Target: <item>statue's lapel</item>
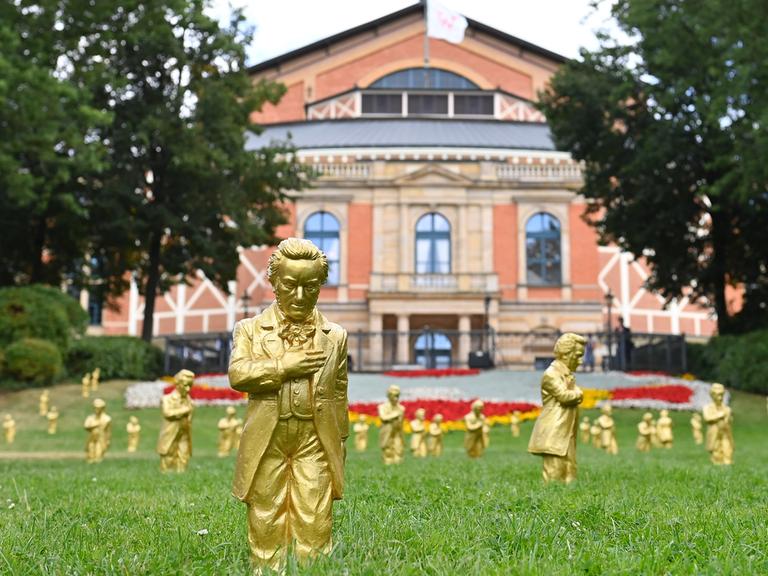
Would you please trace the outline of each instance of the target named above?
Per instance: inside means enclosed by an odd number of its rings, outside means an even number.
[[[261,344],[265,354],[271,358],[280,358],[284,353],[284,349],[283,342],[278,333],[279,329],[277,317],[275,310],[276,305],[274,302],[263,314],[260,323],[260,328],[262,332]]]

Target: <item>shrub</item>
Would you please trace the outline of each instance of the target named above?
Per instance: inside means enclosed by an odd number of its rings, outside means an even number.
[[[162,350],[138,338],[127,336],[86,336],[73,342],[68,354],[66,363],[68,372],[72,375],[79,376],[98,367],[102,370],[100,374],[102,379],[124,378],[137,379],[149,379],[154,378],[161,374],[162,366]]]
[[[764,360],[768,355],[768,330],[761,330],[739,335],[715,336],[705,345],[689,345],[688,349],[690,370],[701,379],[720,382],[729,387],[746,391],[768,393],[768,364]]]
[[[40,386],[49,385],[62,373],[62,357],[56,345],[52,342],[46,340],[31,338],[25,338],[12,343],[5,349],[4,354],[3,372],[5,376],[22,383]]]
[[[14,342],[26,338],[44,339],[54,343],[62,353],[66,353],[73,336],[84,332],[87,326],[88,316],[76,300],[54,288],[38,285],[22,287],[10,287],[0,289],[0,347],[5,347]]]

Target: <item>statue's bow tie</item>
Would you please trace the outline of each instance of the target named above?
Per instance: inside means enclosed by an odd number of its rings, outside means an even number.
[[[291,345],[301,345],[313,338],[316,330],[314,323],[310,323],[298,324],[289,322],[283,325],[279,333],[280,338]]]

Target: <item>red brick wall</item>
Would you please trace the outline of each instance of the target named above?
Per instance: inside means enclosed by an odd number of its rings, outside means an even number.
[[[517,298],[516,292],[518,261],[517,230],[517,204],[494,205],[493,220],[493,237],[494,271],[497,273],[503,300],[513,300]]]
[[[367,203],[350,203],[348,207],[348,248],[349,254],[346,260],[348,268],[347,278],[350,285],[357,284],[368,284],[372,267],[372,258],[373,240],[372,236],[373,218],[372,205]],[[349,288],[349,300],[363,300],[366,296],[366,290]]]
[[[290,86],[280,101],[276,106],[266,102],[261,111],[252,112],[251,120],[258,124],[269,124],[294,121],[300,121],[305,119],[304,98],[304,82],[299,82]]]
[[[573,299],[577,301],[582,300],[601,300],[603,296],[597,287],[591,289],[577,287],[580,285],[596,285],[600,267],[600,263],[597,246],[597,236],[593,228],[581,219],[585,206],[581,204],[571,204],[569,212],[570,236],[571,284],[573,288]]]

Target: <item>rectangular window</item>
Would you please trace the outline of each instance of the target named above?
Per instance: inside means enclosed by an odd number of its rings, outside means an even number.
[[[393,94],[362,94],[362,114],[402,114],[402,96],[400,92]]]
[[[448,94],[408,94],[408,111],[409,115],[416,115],[420,114],[429,115],[448,115]]]
[[[482,115],[493,116],[494,112],[493,95],[463,94],[454,94],[454,115]]]

